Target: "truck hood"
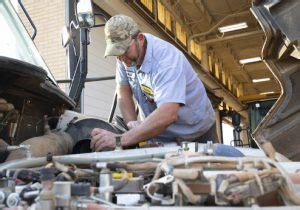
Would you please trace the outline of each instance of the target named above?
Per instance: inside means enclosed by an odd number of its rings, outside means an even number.
[[[255,140],[270,158],[275,158],[275,151],[280,153],[291,160],[296,161],[300,161],[300,59],[299,45],[300,35],[300,26],[299,22],[300,16],[300,1],[268,0],[257,0],[253,2],[251,10],[263,29],[266,36],[262,51],[262,57],[265,63],[278,80],[281,86],[281,95],[275,104],[254,132],[253,136]]]
[[[67,96],[53,81],[45,70],[39,67],[23,61],[7,57],[0,56],[0,96],[5,96],[9,94],[15,95],[19,95],[19,98],[25,97],[25,92],[28,92],[28,96],[39,98],[40,97],[69,109],[74,109],[75,105],[74,101]]]

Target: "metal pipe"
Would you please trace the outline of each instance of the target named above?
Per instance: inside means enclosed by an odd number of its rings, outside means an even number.
[[[17,160],[9,161],[2,164],[1,163],[0,170],[0,171],[7,170],[5,169],[18,168],[31,168],[44,165],[47,163],[46,157],[41,157],[39,158],[21,159]]]
[[[59,156],[53,156],[53,160],[63,164],[89,164],[93,161],[111,162],[122,161],[132,162],[151,161],[155,158],[164,158],[165,154],[177,152],[181,148],[178,146],[174,147],[163,147],[155,148],[137,149],[133,149],[118,151],[98,152],[82,154],[67,155]],[[41,166],[47,164],[46,157],[39,157],[41,158],[36,158],[22,159],[10,161],[4,163],[0,165],[0,172],[6,169],[15,168],[29,168]],[[260,149],[241,148],[237,148],[245,154],[257,155],[257,157],[262,157],[263,153]],[[199,144],[199,151],[203,151],[206,144]],[[290,163],[287,162],[283,164],[291,171]],[[215,157],[202,157],[207,160],[211,160]],[[227,157],[218,157],[223,160]],[[228,158],[232,160],[234,159]]]
[[[63,164],[84,164],[89,165],[92,161],[105,162],[125,161],[130,162],[147,161],[151,161],[155,158],[164,158],[165,154],[177,152],[181,148],[177,146],[178,147],[165,147],[155,148],[137,149],[133,149],[118,151],[98,152],[82,154],[67,155],[57,156],[53,156],[53,160]],[[0,165],[0,172],[6,169],[15,168],[29,168],[41,166],[47,164],[46,157],[39,157],[41,158],[36,158],[22,159],[10,161],[4,163]]]
[[[89,82],[102,81],[111,80],[115,79],[115,76],[109,76],[105,77],[99,77],[87,78],[83,81],[85,82]],[[60,80],[57,80],[57,83],[68,83],[72,82],[72,79],[64,79]]]
[[[150,160],[153,158],[163,158],[166,153],[177,152],[180,147],[163,147],[159,148],[155,148],[137,149],[133,149],[118,151],[101,152],[97,152],[85,154],[80,154],[60,156],[53,157],[54,160],[60,162],[60,163],[69,164],[71,163],[76,164],[90,164],[92,160],[93,161],[105,162],[124,161],[131,161],[133,162],[139,160]]]
[[[212,39],[201,42],[199,43],[202,45],[215,43],[219,42],[226,41],[234,39],[246,37],[251,36],[262,35],[264,34],[263,31],[259,30],[255,30],[257,31],[254,31],[238,34],[233,35],[220,38]]]
[[[187,42],[189,54],[191,54],[191,50],[190,45],[191,40],[195,38],[200,36],[204,36],[209,34],[213,31],[220,25],[228,19],[239,16],[247,14],[251,11],[248,10],[246,11],[241,12],[228,15],[221,20],[208,30],[208,31],[196,34],[191,35],[188,39],[188,42]]]
[[[112,188],[113,191],[112,180],[112,173],[109,169],[105,168],[103,170],[102,168],[99,174],[99,197],[104,200],[108,202],[111,202],[112,200],[112,191],[107,189]]]
[[[74,77],[73,75],[72,82],[70,88],[69,96],[77,103],[79,102],[81,96],[88,70],[88,55],[89,33],[89,29],[85,28],[80,28],[80,48],[79,65],[75,72]]]
[[[33,33],[31,37],[31,38],[33,41],[36,36],[37,32],[37,31],[36,27],[33,22],[31,18],[26,9],[21,1],[22,0],[18,0],[18,2],[25,15],[30,23],[33,29]]]
[[[71,39],[72,43],[73,44],[68,44],[66,48],[66,67],[68,76],[71,78],[74,76],[76,69],[77,62],[78,58],[77,59],[77,54],[79,54],[79,45],[80,47],[79,40],[76,38],[75,39]],[[76,21],[75,13],[76,5],[76,0],[65,0],[65,26],[70,29],[71,31],[72,30],[72,34],[73,37],[78,37],[79,35],[79,30],[75,27],[74,21]],[[75,29],[77,30],[73,30],[71,29]]]
[[[113,102],[110,112],[108,122],[111,123],[112,122],[116,107],[117,103],[117,93],[115,90]]]

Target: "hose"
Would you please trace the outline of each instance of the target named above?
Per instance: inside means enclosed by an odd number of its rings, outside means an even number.
[[[175,179],[175,183],[178,184],[178,185],[182,191],[182,192],[185,196],[188,201],[193,204],[196,204],[201,202],[201,197],[202,199],[201,195],[195,195],[187,185],[180,179]]]
[[[125,168],[126,166],[126,170],[131,171],[135,171],[146,170],[153,169],[153,170],[157,168],[158,164],[157,162],[146,162],[142,163],[128,164],[126,164]]]
[[[200,170],[194,169],[174,169],[173,172],[173,176],[178,179],[182,179],[197,180],[195,179],[199,178],[201,169]]]
[[[253,168],[257,168],[259,166],[266,170],[260,171],[257,173],[253,172],[237,173],[236,174],[240,181],[245,181],[254,178],[256,179],[261,191],[264,192],[264,190],[260,183],[260,176],[269,174],[280,173],[284,178],[286,182],[286,186],[280,187],[285,197],[286,195],[294,204],[300,205],[300,196],[296,194],[293,184],[289,175],[283,168],[280,164],[273,160],[269,158],[253,157],[231,158],[223,157],[199,156],[186,156],[172,157],[158,164],[152,182],[158,179],[163,171],[167,168],[166,166],[170,165],[174,167],[179,166],[187,167],[191,168],[190,164],[195,163],[205,163],[209,164],[214,163],[220,163],[224,164],[231,163],[235,163],[238,170],[243,170],[245,164],[249,164],[253,165]],[[189,193],[188,189],[182,184],[183,180],[179,181],[176,179],[181,188],[185,190],[185,195],[189,200],[190,198],[193,202],[197,199],[193,195]],[[183,178],[183,174],[177,169],[173,169],[172,174],[178,177]],[[195,178],[191,173],[189,178]]]

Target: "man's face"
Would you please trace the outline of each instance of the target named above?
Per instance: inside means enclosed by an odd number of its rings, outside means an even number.
[[[134,39],[131,39],[129,48],[127,49],[125,53],[119,56],[117,56],[117,59],[121,61],[128,67],[132,66],[137,63],[138,57],[138,50],[137,48],[139,47]]]

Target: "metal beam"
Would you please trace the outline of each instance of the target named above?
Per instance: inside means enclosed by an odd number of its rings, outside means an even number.
[[[172,5],[175,9],[176,7],[179,3],[181,0],[178,0]]]
[[[193,2],[197,8],[201,11],[202,15],[203,13],[204,15],[208,21],[209,25],[211,25],[212,24],[214,20],[212,16],[208,11],[208,10],[205,5],[204,5],[202,0],[193,0]]]
[[[277,92],[273,94],[263,95],[258,94],[248,95],[238,97],[238,100],[241,102],[247,102],[256,101],[263,100],[276,99],[280,96],[280,92]]]
[[[238,87],[239,92],[241,96],[244,95],[244,87],[243,83],[239,83],[237,89]],[[238,97],[239,97],[239,96],[238,95]]]
[[[186,18],[183,14],[169,4],[167,0],[162,0],[160,1],[165,8],[169,11],[176,20],[177,21],[180,23],[187,33],[187,37],[188,36],[191,34],[191,30],[188,28],[185,20]],[[184,16],[184,21],[180,16],[180,15]]]
[[[239,63],[239,59],[235,52],[232,48],[230,44],[228,43],[227,42],[226,46],[233,58],[237,66],[241,68],[239,69],[243,69],[243,66]],[[248,73],[245,71],[244,72],[245,78],[248,82],[252,82],[252,80]]]
[[[202,19],[201,17],[200,19],[193,21],[185,23],[190,26],[191,25],[193,25],[204,21],[203,17]]]
[[[270,70],[266,67],[267,68],[257,69],[253,68],[249,69],[250,68],[245,69],[245,68],[243,69],[250,73],[255,72],[253,71],[260,72],[265,72],[267,74],[268,72],[268,75],[266,76],[271,77],[272,75],[272,74]],[[238,69],[232,69],[232,71],[230,72],[235,73],[239,73],[241,72],[240,69],[236,68]]]
[[[200,42],[201,45],[212,44],[219,42],[230,41],[234,39],[245,38],[245,37],[261,35],[265,34],[262,32],[264,31],[258,30],[255,31],[247,32],[239,34],[232,35],[224,37],[214,39],[206,40],[202,42]]]

